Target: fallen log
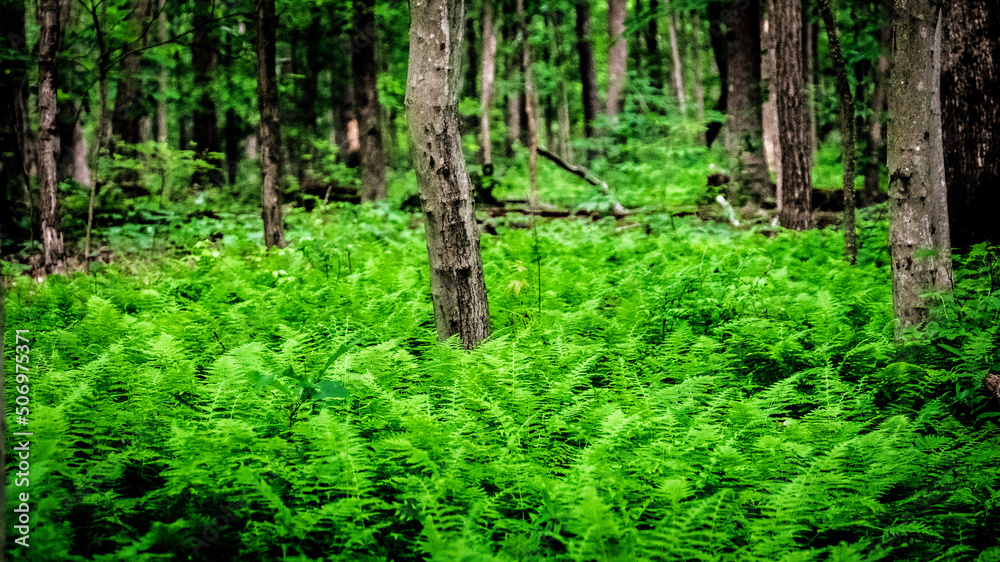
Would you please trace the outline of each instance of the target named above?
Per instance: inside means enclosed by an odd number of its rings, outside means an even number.
[[[578,176],[593,185],[599,188],[603,194],[611,198],[613,202],[613,209],[615,213],[626,213],[627,211],[617,200],[611,192],[608,184],[596,176],[588,169],[584,167],[568,163],[557,155],[549,151],[540,145],[537,149],[538,154],[548,159],[564,170]]]

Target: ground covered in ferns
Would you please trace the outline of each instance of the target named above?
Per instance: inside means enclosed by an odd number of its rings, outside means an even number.
[[[388,208],[337,204],[289,212],[288,249],[264,252],[258,215],[221,214],[173,223],[151,234],[139,227],[101,233],[117,247],[114,263],[40,282],[5,269],[7,330],[28,329],[31,335],[31,553],[34,561],[117,560],[758,560],[1000,560],[995,531],[1000,525],[1000,443],[995,404],[981,388],[997,358],[1000,300],[995,292],[996,256],[984,247],[961,259],[955,294],[937,296],[934,321],[923,334],[894,339],[885,227],[877,208],[862,212],[860,262],[852,268],[841,259],[843,235],[834,229],[774,234],[767,225],[744,228],[651,212],[624,220],[575,218],[556,220],[500,217],[482,243],[494,337],[471,354],[435,339],[422,225],[417,218]]]

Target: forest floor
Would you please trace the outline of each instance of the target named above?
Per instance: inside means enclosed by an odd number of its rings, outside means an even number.
[[[489,218],[495,232],[481,240],[494,336],[471,354],[435,339],[422,225],[414,216],[388,207],[335,204],[288,211],[288,249],[264,252],[258,214],[167,212],[150,224],[125,224],[100,231],[115,259],[70,276],[44,279],[5,275],[8,326],[30,330],[32,465],[32,560],[743,560],[999,560],[994,531],[1000,523],[1000,441],[995,423],[998,407],[983,391],[982,380],[996,365],[1000,301],[990,283],[996,264],[985,249],[960,259],[956,293],[936,297],[935,322],[922,334],[894,337],[885,225],[880,206],[861,211],[859,264],[850,267],[841,257],[843,237],[835,228],[776,233],[767,221],[740,227],[653,211],[620,222],[613,218]],[[632,208],[642,205],[625,190],[618,196]]]

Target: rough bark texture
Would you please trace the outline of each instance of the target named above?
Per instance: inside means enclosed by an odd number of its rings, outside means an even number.
[[[197,174],[192,180],[197,183],[206,183],[216,186],[223,184],[222,163],[219,159],[205,157],[208,152],[221,153],[221,145],[218,124],[218,113],[212,89],[212,80],[215,75],[218,64],[218,35],[210,21],[218,15],[213,12],[213,2],[209,1],[194,2],[194,25],[197,30],[191,48],[192,64],[194,71],[194,88],[198,101],[194,113],[192,137],[198,153],[217,169]]]
[[[848,79],[846,62],[842,53],[833,15],[828,0],[817,0],[820,11],[825,24],[829,41],[829,46],[837,76],[837,88],[840,99],[840,117],[844,166],[843,184],[844,204],[845,258],[851,265],[857,261],[857,236],[855,218],[855,192],[854,188],[855,170],[854,96],[851,91]]]
[[[461,87],[461,65],[464,24],[464,2],[460,0],[411,0],[410,50],[406,100],[407,115],[412,139],[412,155],[425,215],[427,245],[431,277],[431,289],[438,339],[443,340],[457,334],[465,348],[472,348],[490,335],[490,320],[480,247],[479,233],[474,214],[472,192],[459,135],[458,97]]]
[[[614,117],[621,111],[623,102],[623,95],[626,79],[628,51],[626,37],[624,36],[627,11],[627,0],[608,0],[608,11],[609,47],[608,61],[609,75],[606,108],[607,115]]]
[[[378,96],[377,83],[377,72],[378,68],[375,54],[376,38],[376,26],[374,16],[374,8],[375,0],[353,0],[355,33],[367,33],[367,40],[362,43],[355,41],[355,48],[352,59],[352,74],[354,81],[355,98],[358,110],[358,121],[361,150],[361,176],[362,180],[361,193],[362,201],[371,201],[385,199],[387,195],[386,170],[386,160],[383,142],[382,109]]]
[[[260,118],[262,213],[265,243],[268,249],[275,246],[283,248],[285,244],[283,229],[282,194],[281,182],[282,174],[281,132],[278,111],[278,94],[276,78],[276,40],[277,17],[275,13],[275,0],[256,0],[256,20],[257,90]]]
[[[894,28],[893,67],[889,93],[888,151],[890,210],[889,242],[891,257],[893,300],[896,319],[902,328],[920,326],[927,319],[927,305],[919,295],[932,290],[947,290],[952,284],[948,212],[946,200],[939,92],[941,45],[940,3],[934,0],[908,0],[904,6],[897,1]]]
[[[490,111],[492,107],[495,91],[495,77],[497,42],[496,37],[497,30],[494,21],[494,0],[484,0],[482,8],[482,23],[483,45],[481,57],[481,82],[480,91],[482,159],[484,164],[492,164],[492,146],[490,126]]]
[[[49,273],[61,273],[65,271],[65,254],[60,224],[56,152],[58,141],[58,133],[56,125],[57,106],[56,91],[56,58],[60,48],[62,29],[60,22],[60,4],[58,0],[41,0],[38,7],[39,38],[38,73],[38,181],[41,198],[41,232],[45,267]]]
[[[774,86],[776,69],[775,36],[773,26],[774,0],[767,0],[767,16],[762,19],[762,48],[764,52],[762,60],[762,80],[769,85],[767,98],[762,105],[763,137],[765,157],[769,172],[775,172],[777,209],[781,209],[782,180],[781,171],[781,156],[776,101],[777,93]]]
[[[728,126],[727,147],[730,153],[737,161],[737,178],[742,194],[751,196],[759,202],[774,196],[764,158],[761,83],[761,48],[759,0],[732,0],[732,22],[728,38]]]
[[[776,64],[775,82],[777,113],[780,133],[782,180],[782,200],[779,222],[783,227],[802,231],[812,227],[811,203],[810,150],[803,98],[803,53],[802,44],[800,0],[776,0],[772,23],[775,34]]]
[[[576,0],[575,8],[576,20],[577,48],[580,59],[580,71],[582,86],[584,135],[587,139],[595,137],[594,122],[600,111],[600,101],[598,95],[593,42],[591,34],[590,7],[590,0]]]
[[[941,90],[942,116],[944,126],[945,162],[952,247],[964,249],[983,241],[1000,245],[1000,222],[996,215],[1000,207],[1000,4],[995,0],[970,0],[963,2],[951,2],[944,6]]]

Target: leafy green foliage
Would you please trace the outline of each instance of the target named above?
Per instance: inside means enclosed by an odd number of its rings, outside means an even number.
[[[127,258],[84,277],[8,278],[7,322],[32,333],[32,497],[38,499],[31,551],[34,560],[891,560],[995,560],[1000,456],[991,404],[970,394],[997,356],[995,289],[989,285],[995,256],[985,247],[967,256],[954,302],[945,300],[928,337],[901,345],[894,342],[888,272],[879,243],[885,224],[863,223],[867,241],[854,268],[840,259],[841,236],[830,230],[765,235],[661,214],[644,217],[647,228],[622,229],[613,220],[540,222],[536,233],[502,223],[482,242],[495,337],[468,354],[454,341],[435,343],[423,235],[412,217],[380,207],[329,206],[289,213],[291,247],[265,253],[254,217],[224,214],[173,223],[157,263]]]

